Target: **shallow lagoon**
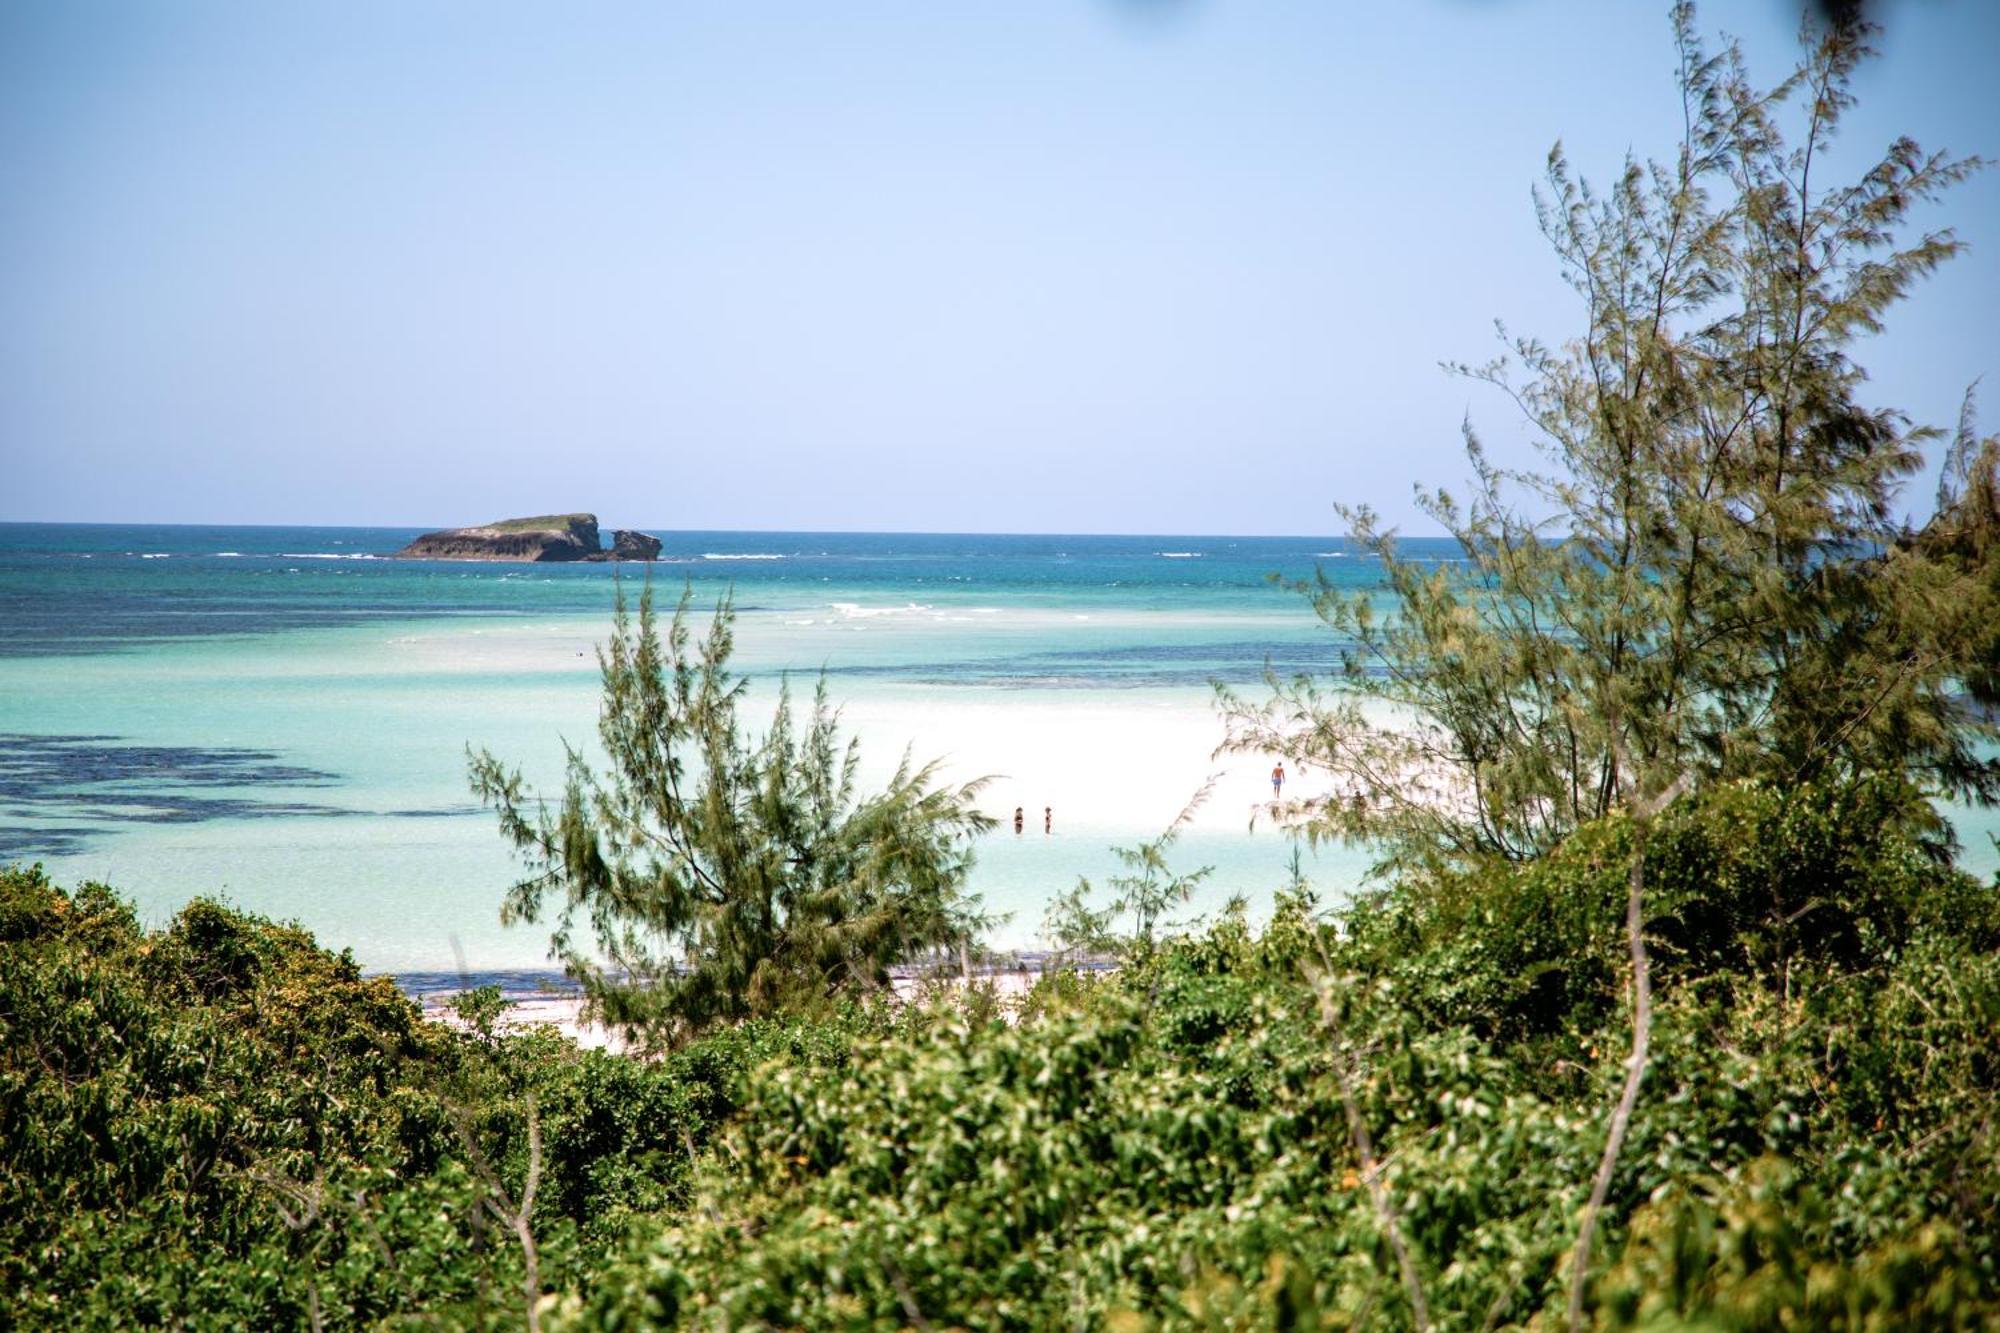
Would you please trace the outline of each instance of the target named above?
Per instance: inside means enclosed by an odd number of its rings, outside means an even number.
[[[0,858],[41,859],[61,882],[101,878],[130,895],[156,921],[199,892],[302,923],[375,970],[487,971],[545,966],[544,931],[500,928],[496,909],[514,868],[489,816],[472,805],[463,777],[466,745],[485,745],[547,784],[559,775],[564,739],[588,747],[594,736],[597,678],[593,647],[607,633],[616,569],[371,560],[413,535],[405,530],[0,526],[0,595],[11,629],[1,663]],[[943,756],[954,779],[993,775],[985,805],[1004,825],[982,842],[974,882],[990,909],[1011,915],[994,937],[1000,947],[1033,947],[1045,902],[1076,879],[1115,871],[1111,848],[1158,833],[1211,774],[1218,780],[1178,849],[1181,865],[1216,867],[1189,912],[1213,912],[1236,891],[1261,907],[1286,876],[1291,841],[1251,817],[1268,792],[1265,759],[1217,757],[1211,679],[1255,690],[1262,670],[1327,669],[1337,647],[1298,596],[1268,582],[1272,572],[1372,585],[1373,568],[1328,538],[1107,538],[673,533],[655,581],[673,595],[687,579],[703,611],[732,587],[739,607],[737,665],[754,680],[749,716],[761,724],[786,673],[801,692],[822,668],[877,777],[910,745],[919,758]],[[1365,857],[1330,849],[1306,858],[1307,876],[1330,898],[1359,883]],[[1968,868],[1992,873],[1991,817],[1961,819]],[[1453,548],[1435,541],[1412,548],[1443,560]],[[1011,833],[1014,807],[1027,810],[1027,833]],[[1041,833],[1042,807],[1054,807],[1054,834]]]
[[[513,867],[489,817],[471,804],[464,782],[465,746],[482,743],[547,783],[559,774],[563,741],[590,744],[598,686],[593,646],[608,630],[613,570],[366,560],[407,533],[315,530],[28,528],[0,528],[0,586],[25,633],[0,660],[0,733],[11,734],[12,798],[0,793],[1,854],[41,859],[59,879],[113,882],[156,920],[199,892],[302,923],[375,969],[488,971],[541,965],[543,934],[499,927],[496,908]],[[1305,573],[1327,542],[1254,540],[1236,557],[1185,555],[1198,539],[900,538],[693,533],[654,575],[672,593],[688,577],[703,611],[732,586],[739,605],[737,665],[754,679],[749,716],[761,722],[787,672],[800,692],[822,668],[876,776],[904,751],[944,757],[954,778],[993,776],[985,805],[1004,825],[982,843],[974,883],[992,910],[1010,914],[995,943],[1032,947],[1045,901],[1078,877],[1114,870],[1110,847],[1159,832],[1212,773],[1222,777],[1181,844],[1184,864],[1217,866],[1193,912],[1212,911],[1234,891],[1262,901],[1286,873],[1290,841],[1250,822],[1268,764],[1217,760],[1209,679],[1254,682],[1267,659],[1286,671],[1326,661],[1330,648],[1300,601],[1263,578],[1273,568]],[[1338,892],[1358,877],[1360,858],[1335,852],[1310,860],[1316,879]],[[1013,807],[1029,810],[1027,834],[1011,833]],[[1042,807],[1055,809],[1054,834],[1042,833]]]

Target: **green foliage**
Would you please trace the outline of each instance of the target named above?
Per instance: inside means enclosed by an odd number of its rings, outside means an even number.
[[[581,521],[594,521],[594,516],[586,513],[534,516],[504,520],[482,525],[497,532],[535,532],[552,530],[561,531]]]
[[[1195,889],[1213,870],[1207,866],[1185,872],[1174,869],[1168,858],[1180,834],[1205,795],[1207,789],[1183,810],[1171,826],[1154,838],[1129,847],[1111,849],[1125,870],[1107,880],[1114,897],[1104,908],[1092,907],[1093,887],[1084,876],[1069,890],[1056,896],[1045,911],[1042,934],[1065,956],[1142,956],[1153,949],[1159,931],[1168,926],[1167,914],[1190,899]]]
[[[1908,235],[1912,217],[1980,166],[1899,140],[1855,180],[1826,180],[1828,153],[1867,51],[1865,26],[1831,26],[1776,89],[1753,87],[1737,48],[1707,54],[1686,3],[1674,8],[1685,138],[1669,162],[1632,161],[1604,191],[1579,180],[1558,145],[1538,204],[1542,227],[1582,305],[1582,332],[1558,347],[1523,338],[1491,366],[1454,368],[1506,392],[1544,453],[1539,471],[1508,471],[1489,462],[1468,425],[1471,496],[1419,495],[1424,509],[1464,547],[1464,569],[1406,560],[1368,510],[1346,511],[1358,540],[1381,560],[1393,615],[1377,615],[1374,590],[1350,591],[1321,578],[1303,589],[1345,646],[1338,688],[1275,680],[1269,705],[1229,701],[1237,744],[1332,773],[1336,797],[1295,811],[1311,833],[1370,841],[1398,863],[1535,857],[1631,798],[1674,782],[1759,777],[1776,783],[1896,775],[1980,803],[2000,797],[1994,714],[2000,665],[2000,441],[1975,441],[1968,414],[1949,456],[1933,521],[1913,533],[1893,515],[1935,432],[1861,403],[1856,344],[1877,332],[1909,288],[1960,249],[1950,230]]]
[[[360,1327],[419,1313],[457,1327],[520,1326],[521,1253],[492,1222],[490,1168],[502,1189],[518,1194],[527,1169],[526,1106],[537,1106],[544,1174],[532,1220],[546,1283],[571,1286],[643,1216],[676,1210],[685,1199],[692,1160],[738,1103],[749,1071],[772,1058],[832,1066],[842,1058],[848,1027],[750,1024],[653,1064],[585,1051],[545,1033],[511,1037],[493,1027],[497,996],[475,992],[458,1007],[480,1030],[465,1034],[424,1020],[386,977],[363,978],[351,957],[320,951],[304,933],[197,899],[162,932],[142,931],[129,906],[96,884],[66,895],[35,870],[0,870],[0,1289],[8,1294],[4,1322],[27,1327]]]
[[[1645,927],[1657,983],[1671,985],[1730,975],[1766,977],[1783,991],[1797,970],[1833,972],[1857,969],[1898,955],[1921,930],[1956,931],[1973,947],[1994,948],[1988,890],[1939,868],[1926,845],[1904,834],[1912,792],[1880,780],[1850,788],[1808,787],[1785,793],[1753,782],[1719,787],[1662,815],[1649,834]],[[1614,1018],[1623,1002],[1627,947],[1621,920],[1634,830],[1628,817],[1615,816],[1582,829],[1556,852],[1521,866],[1497,864],[1413,880],[1396,893],[1360,903],[1350,915],[1351,948],[1368,951],[1374,968],[1412,983],[1433,1021],[1467,1027],[1489,1041],[1556,1041],[1553,1058],[1576,1058],[1580,1041]]]
[[[754,744],[744,737],[736,714],[746,683],[728,672],[734,608],[725,598],[698,647],[686,624],[692,591],[684,591],[663,641],[646,586],[635,628],[620,594],[611,642],[599,653],[604,685],[599,731],[610,770],[603,778],[573,749],[564,792],[553,812],[489,752],[472,757],[471,780],[532,872],[507,895],[506,919],[534,921],[553,907],[555,955],[583,986],[592,1013],[651,1049],[664,1049],[719,1023],[784,1012],[823,1011],[836,997],[885,988],[890,965],[924,951],[951,952],[972,942],[983,921],[964,889],[972,837],[992,824],[973,804],[981,783],[938,787],[936,763],[913,769],[907,754],[883,791],[856,794],[857,745],[843,742],[822,681],[801,733],[786,689],[767,734]],[[590,939],[577,938],[578,917],[589,923]]]
[[[161,935],[142,933],[127,906],[94,884],[65,896],[34,871],[0,871],[0,1207],[0,1279],[24,1321],[86,1325],[176,1322],[201,1313],[217,1324],[305,1323],[309,1305],[362,1320],[387,1314],[404,1295],[448,1305],[472,1299],[496,1261],[470,1252],[465,1235],[434,1233],[424,1215],[441,1207],[471,1211],[469,1181],[441,1169],[453,1133],[442,1101],[402,1082],[407,1069],[451,1064],[451,1047],[385,979],[362,979],[351,958],[316,951],[302,935],[197,900]],[[377,1241],[428,1254],[430,1264],[393,1273],[355,1258]],[[423,1174],[421,1183],[386,1200],[382,1192],[404,1168]],[[302,1260],[324,1268],[316,1284],[299,1277]]]
[[[1981,1290],[1976,1257],[1949,1223],[1929,1223],[1831,1262],[1815,1242],[1832,1224],[1833,1210],[1796,1170],[1777,1158],[1753,1163],[1738,1180],[1719,1183],[1704,1195],[1678,1193],[1641,1211],[1633,1225],[1633,1242],[1617,1269],[1605,1278],[1605,1324],[1612,1328],[1704,1328],[1722,1330],[1804,1327],[1818,1329],[1954,1329],[1991,1327],[1996,1318],[1990,1290]]]
[[[508,1006],[498,985],[485,985],[461,992],[450,1000],[449,1006],[463,1027],[489,1045],[497,1044],[500,1039],[499,1024]]]
[[[1437,1327],[1559,1326],[1568,1258],[1625,1048],[1617,977],[1629,823],[1594,824],[1551,862],[1481,872],[1495,911],[1470,918],[1462,882],[1414,879],[1324,926],[1290,896],[1260,936],[1236,919],[1161,945],[1105,982],[1058,985],[1013,1025],[942,1006],[857,1041],[839,1070],[779,1067],[758,1083],[679,1225],[647,1234],[557,1312],[563,1327],[1408,1327],[1412,1316],[1370,1198],[1334,1071],[1343,1060]],[[1719,786],[1657,824],[1663,983],[1648,1094],[1611,1185],[1587,1311],[1605,1327],[1991,1327],[2000,1307],[2000,899],[1936,862],[1895,817],[1896,794]],[[1328,976],[1335,1022],[1319,1022],[1308,967]],[[1579,975],[1545,983],[1519,974],[1573,956]]]
[[[61,893],[33,871],[0,874],[0,1277],[24,1326],[246,1326],[520,1326],[522,1259],[492,1200],[520,1197],[533,1107],[542,1163],[532,1216],[547,1327],[1409,1327],[1412,1315],[1347,1116],[1350,1096],[1438,1328],[1561,1324],[1567,1261],[1625,1048],[1620,926],[1632,823],[1621,816],[1590,825],[1541,862],[1411,877],[1323,922],[1307,895],[1287,892],[1260,933],[1237,914],[1134,955],[1112,976],[1053,975],[1010,1020],[985,1000],[733,1024],[656,1061],[581,1051],[548,1031],[506,1031],[490,993],[461,999],[465,1031],[427,1023],[392,989],[297,933],[202,901],[151,935],[103,888]],[[1603,1327],[2000,1327],[2000,894],[1940,864],[1906,826],[1901,788],[1724,784],[1667,811],[1648,831],[1659,992],[1649,1082],[1608,1192],[1585,1311]]]

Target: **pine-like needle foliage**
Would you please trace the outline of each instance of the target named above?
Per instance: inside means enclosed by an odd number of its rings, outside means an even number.
[[[1322,577],[1303,588],[1348,647],[1334,690],[1301,676],[1260,706],[1225,697],[1235,742],[1332,773],[1336,797],[1299,813],[1312,833],[1375,842],[1391,862],[1533,858],[1641,791],[1743,776],[1788,784],[1892,773],[1927,791],[1988,804],[2000,797],[1991,706],[2000,696],[2000,568],[1994,446],[1961,427],[1932,522],[1914,532],[1895,516],[1900,494],[1938,433],[1860,401],[1864,372],[1852,355],[1910,288],[1961,248],[1950,229],[1910,236],[1914,216],[1981,165],[1898,140],[1858,179],[1826,182],[1826,156],[1868,49],[1864,25],[1807,34],[1796,72],[1769,92],[1753,87],[1737,47],[1705,53],[1690,3],[1673,8],[1685,135],[1671,162],[1630,161],[1608,192],[1577,178],[1558,144],[1537,197],[1540,223],[1585,314],[1583,335],[1558,347],[1522,338],[1492,365],[1448,368],[1502,389],[1543,452],[1539,469],[1513,472],[1490,463],[1468,424],[1471,498],[1419,491],[1419,504],[1465,548],[1462,569],[1406,559],[1368,509],[1342,510],[1360,542],[1381,560],[1393,615]]]
[[[553,954],[583,986],[591,1012],[649,1046],[668,1045],[721,1021],[822,1007],[834,998],[885,987],[890,964],[923,952],[957,950],[984,924],[963,885],[973,858],[970,839],[993,825],[973,804],[984,782],[939,786],[936,762],[913,768],[907,754],[883,790],[857,793],[858,746],[842,737],[822,679],[809,714],[798,719],[787,688],[761,741],[745,738],[737,714],[747,682],[728,671],[734,615],[731,599],[720,601],[706,635],[696,645],[687,626],[692,590],[684,592],[662,639],[649,586],[641,595],[636,627],[620,591],[610,643],[599,651],[603,685],[599,732],[609,771],[601,775],[571,747],[565,788],[555,809],[525,789],[521,775],[484,750],[471,756],[470,780],[532,872],[509,890],[502,919],[532,921],[554,914]]]
[[[1148,841],[1111,849],[1123,872],[1107,877],[1112,899],[1104,908],[1093,908],[1094,889],[1088,877],[1080,877],[1071,889],[1054,897],[1045,912],[1041,931],[1061,957],[1098,956],[1146,957],[1152,954],[1162,939],[1179,928],[1167,915],[1190,900],[1196,888],[1213,872],[1209,865],[1189,871],[1177,870],[1168,860],[1179,838],[1207,799],[1214,785],[1213,777],[1198,790],[1166,830]]]

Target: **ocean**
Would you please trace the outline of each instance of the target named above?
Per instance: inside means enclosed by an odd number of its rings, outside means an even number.
[[[516,866],[465,782],[467,746],[487,747],[551,788],[568,744],[593,745],[598,683],[594,646],[606,637],[618,583],[634,595],[648,576],[666,600],[689,588],[700,619],[727,593],[738,609],[736,667],[753,682],[747,719],[761,726],[783,678],[804,691],[821,671],[875,778],[904,754],[943,758],[951,778],[992,777],[983,804],[1003,825],[980,842],[972,886],[1003,920],[991,942],[1002,949],[1035,948],[1046,903],[1078,879],[1116,872],[1112,849],[1160,833],[1204,784],[1212,785],[1173,854],[1181,868],[1214,867],[1184,915],[1211,915],[1238,892],[1258,911],[1288,876],[1294,841],[1256,816],[1270,764],[1263,756],[1219,756],[1213,681],[1258,693],[1264,672],[1331,671],[1340,647],[1283,580],[1314,572],[1362,589],[1379,585],[1379,566],[1338,538],[661,532],[663,559],[651,567],[388,560],[418,529],[7,524],[0,539],[0,861],[40,861],[60,883],[108,882],[157,923],[199,894],[303,925],[373,971],[491,973],[546,968],[546,926],[501,927],[497,909]],[[1302,852],[1306,875],[1325,899],[1338,900],[1363,879],[1365,854],[1337,848]],[[1991,874],[1990,817],[1960,817],[1968,868]],[[1405,550],[1426,560],[1455,558],[1452,542],[1414,539]]]
[[[5,524],[0,538],[0,861],[40,861],[60,883],[111,883],[157,923],[200,894],[304,925],[372,970],[485,972],[546,966],[546,928],[499,926],[498,903],[516,868],[489,815],[473,802],[464,778],[467,746],[488,747],[546,785],[560,774],[565,743],[592,744],[598,684],[594,646],[606,636],[618,580],[634,595],[649,574],[664,600],[690,587],[700,620],[727,593],[738,609],[736,666],[753,682],[747,718],[761,727],[782,678],[805,690],[822,670],[874,777],[904,753],[945,759],[952,778],[992,777],[984,802],[1003,827],[981,841],[972,886],[1004,920],[992,938],[999,948],[1034,948],[1046,902],[1077,879],[1115,872],[1111,849],[1160,833],[1212,775],[1222,776],[1176,848],[1182,867],[1215,866],[1187,914],[1213,913],[1237,891],[1259,904],[1287,877],[1292,840],[1252,818],[1270,763],[1212,755],[1222,733],[1212,707],[1212,681],[1257,689],[1264,671],[1328,670],[1336,649],[1302,597],[1272,582],[1326,568],[1342,579],[1375,577],[1338,539],[662,532],[663,559],[652,567],[387,560],[417,529]],[[1330,897],[1351,890],[1366,862],[1357,852],[1306,853],[1308,872]]]

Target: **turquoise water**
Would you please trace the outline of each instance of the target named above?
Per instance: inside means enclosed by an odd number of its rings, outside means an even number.
[[[545,783],[559,774],[564,739],[589,746],[598,688],[592,647],[607,631],[616,578],[633,568],[387,561],[415,530],[0,525],[0,860],[41,860],[62,883],[94,878],[116,885],[157,921],[199,892],[304,924],[372,969],[497,971],[545,965],[545,931],[500,928],[496,910],[514,867],[487,814],[471,804],[463,777],[467,744],[485,745]],[[1081,874],[1099,878],[1115,866],[1109,850],[1164,829],[1207,776],[1222,775],[1179,849],[1183,865],[1216,867],[1190,913],[1213,912],[1234,891],[1261,903],[1285,877],[1291,842],[1250,819],[1269,761],[1211,757],[1222,733],[1209,705],[1213,679],[1255,688],[1267,663],[1282,672],[1330,669],[1339,647],[1298,596],[1271,582],[1321,569],[1354,587],[1375,586],[1378,570],[1331,538],[1104,537],[672,533],[653,578],[673,593],[686,581],[701,608],[732,589],[739,609],[737,665],[751,677],[756,720],[784,675],[824,672],[878,776],[905,747],[946,758],[955,778],[996,775],[987,808],[1003,820],[1024,806],[1027,830],[984,838],[973,885],[1008,920],[994,936],[1001,947],[1033,947],[1045,902]],[[1361,857],[1329,850],[1305,866],[1322,893],[1337,898],[1360,879]],[[1991,873],[1990,817],[1960,819],[1970,869]],[[1450,543],[1412,541],[1412,554],[1449,560]]]
[[[544,962],[544,933],[499,927],[496,908],[513,866],[487,815],[470,802],[463,775],[466,745],[486,745],[546,782],[559,772],[563,742],[592,739],[597,685],[592,647],[606,632],[617,577],[633,569],[386,560],[415,530],[0,525],[0,859],[40,860],[64,883],[93,877],[116,885],[157,921],[199,892],[302,923],[375,969],[524,968]],[[1330,666],[1335,646],[1298,598],[1269,579],[1364,565],[1333,539],[675,533],[652,576],[673,593],[686,581],[703,609],[732,589],[739,611],[737,665],[754,680],[752,717],[760,719],[781,675],[825,673],[878,774],[909,744],[920,757],[944,754],[958,778],[997,773],[991,812],[1031,807],[1028,834],[985,839],[974,883],[992,909],[1011,914],[996,943],[1032,947],[1045,901],[1081,874],[1100,877],[1114,866],[1108,849],[1163,829],[1214,767],[1210,680],[1255,684],[1267,663],[1284,672]],[[1211,911],[1235,890],[1261,899],[1284,877],[1290,842],[1248,821],[1246,799],[1209,809],[1183,841],[1184,864],[1218,867],[1194,912]],[[1333,893],[1358,877],[1359,858],[1331,852],[1308,863]],[[1043,834],[1040,807],[1053,802],[1055,829]]]

